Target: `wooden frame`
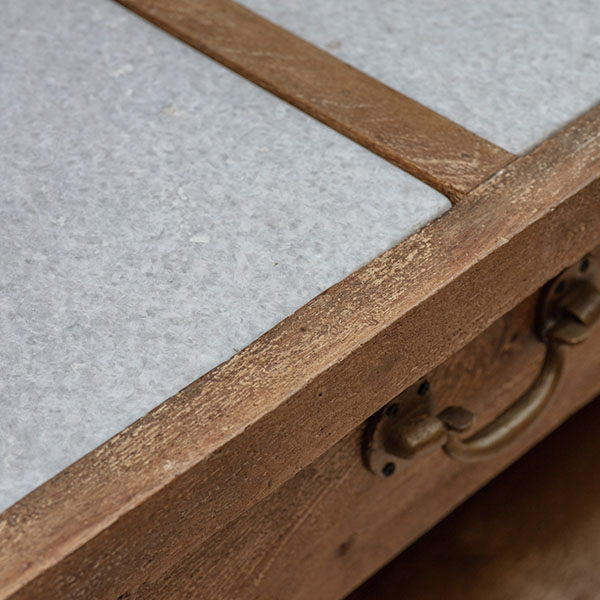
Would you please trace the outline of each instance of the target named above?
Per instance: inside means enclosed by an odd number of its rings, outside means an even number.
[[[0,599],[48,598],[124,598],[180,565],[204,543],[320,458],[397,393],[451,357],[562,270],[600,243],[600,107],[595,107],[524,157],[516,158],[228,0],[177,0],[166,5],[150,0],[129,0],[122,2],[197,47],[447,194],[456,204],[448,213],[322,294],[230,360],[204,376],[0,515]],[[432,523],[500,468],[476,476],[472,484],[442,505]],[[579,406],[574,398],[557,419]],[[378,118],[356,106],[376,107]],[[499,403],[505,406],[515,400],[506,394]],[[420,532],[412,532],[400,543],[406,543]],[[265,49],[278,49],[265,60]],[[600,380],[588,384],[600,389]],[[427,477],[435,481],[435,468]]]

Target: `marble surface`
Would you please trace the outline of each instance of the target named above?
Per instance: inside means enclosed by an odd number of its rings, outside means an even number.
[[[340,0],[242,0],[243,4],[485,138],[514,153],[523,153],[600,100],[600,4],[595,0],[461,0],[455,3],[444,0]]]
[[[218,65],[109,0],[3,0],[0,35],[0,510],[6,507],[260,335],[311,298],[446,210],[450,204],[440,194],[321,124]]]

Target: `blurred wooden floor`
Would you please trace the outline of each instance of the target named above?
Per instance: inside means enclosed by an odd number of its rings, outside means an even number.
[[[347,598],[353,600],[595,600],[600,599],[600,398],[574,416],[543,442],[479,492]]]

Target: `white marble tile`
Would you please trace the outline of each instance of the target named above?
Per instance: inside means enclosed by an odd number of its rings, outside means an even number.
[[[600,4],[595,0],[462,0],[455,2],[444,0],[343,0],[241,0],[250,8],[487,139],[514,153],[523,153],[600,100]]]
[[[3,0],[0,31],[0,510],[7,506],[231,355],[322,291],[447,209],[448,201],[438,193],[350,141],[198,53],[108,0]]]

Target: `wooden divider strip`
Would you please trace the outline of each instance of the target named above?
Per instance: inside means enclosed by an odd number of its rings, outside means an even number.
[[[513,155],[476,135],[320,49],[230,0],[118,0],[124,5],[199,50],[427,183],[455,201],[514,159]]]

